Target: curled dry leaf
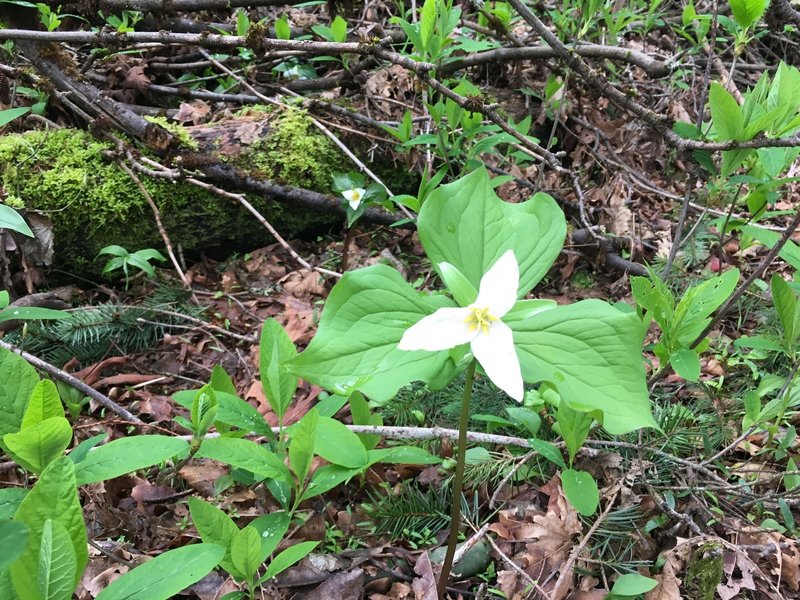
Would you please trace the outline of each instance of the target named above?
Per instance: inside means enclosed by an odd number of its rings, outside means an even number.
[[[488,528],[498,535],[501,539],[511,543],[513,553],[514,542],[525,544],[513,556],[514,561],[534,580],[554,582],[563,566],[574,544],[575,537],[582,531],[582,525],[575,510],[567,501],[556,477],[539,489],[543,493],[549,493],[550,497],[546,514],[529,509],[520,511],[508,510],[500,510],[498,521]],[[519,581],[520,591],[528,582]],[[511,574],[505,577],[510,580]]]
[[[717,594],[721,600],[730,600],[743,597],[742,590],[751,590],[756,591],[756,587],[753,576],[755,565],[742,551],[726,551],[723,557],[723,571],[725,580],[717,586],[716,590]]]
[[[201,100],[195,100],[189,103],[182,102],[179,107],[178,111],[173,118],[180,123],[184,123],[199,124],[204,122],[210,111],[210,106],[205,102]]]
[[[296,297],[325,296],[325,289],[322,278],[318,273],[304,269],[300,269],[289,274],[280,281],[286,291]]]
[[[681,600],[681,593],[680,588],[681,580],[677,577],[676,568],[676,561],[668,559],[664,566],[661,574],[652,576],[659,583],[655,588],[645,594],[645,600]]]
[[[412,583],[412,589],[414,593],[415,600],[437,600],[436,580],[430,558],[427,552],[423,552],[419,557],[415,565],[414,570],[419,577],[415,578]]]

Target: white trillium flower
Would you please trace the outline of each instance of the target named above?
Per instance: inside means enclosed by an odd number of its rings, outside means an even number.
[[[347,200],[351,209],[356,210],[360,204],[366,192],[366,190],[362,188],[353,188],[355,189],[346,190],[342,192],[343,197]]]
[[[502,390],[520,403],[523,399],[524,391],[519,360],[514,346],[512,330],[501,320],[515,304],[519,280],[519,266],[512,250],[507,250],[483,276],[480,282],[477,299],[467,307],[443,308],[424,318],[405,331],[397,348],[404,350],[440,351],[469,343],[473,354],[491,380]]]

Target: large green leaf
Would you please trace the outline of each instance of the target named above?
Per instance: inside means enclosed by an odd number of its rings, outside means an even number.
[[[741,108],[731,94],[719,83],[713,82],[710,87],[709,94],[709,104],[713,125],[717,140],[721,141],[740,140],[746,139],[745,130],[745,123]],[[727,176],[737,168],[752,151],[751,149],[737,149],[722,152],[723,159],[720,168],[722,176]]]
[[[633,312],[627,313],[599,300],[586,300],[571,305],[561,306],[539,312],[525,319],[505,318],[506,322],[512,329],[524,380],[530,382],[548,381],[557,389],[563,399],[575,410],[593,413],[610,433],[621,434],[643,427],[656,426],[651,413],[641,352],[644,332],[641,320]]]
[[[54,417],[64,417],[64,409],[56,386],[52,381],[44,379],[38,382],[34,388],[31,395],[21,423],[21,429],[38,424],[46,419]]]
[[[70,534],[62,524],[47,518],[43,529],[39,551],[38,576],[37,580],[40,596],[44,600],[71,600],[73,591],[75,587],[75,575],[77,566],[75,553],[71,543]]]
[[[130,571],[112,583],[98,595],[96,600],[168,600],[209,573],[220,561],[225,554],[225,548],[215,544],[202,543],[186,546],[168,551]]]
[[[75,561],[75,571],[73,579],[73,589],[78,582],[88,560],[86,529],[78,496],[73,463],[68,457],[62,456],[51,463],[42,473],[39,480],[21,503],[14,520],[24,523],[29,528],[30,533],[25,550],[21,556],[10,568],[12,580],[18,595],[22,598],[36,600],[42,597],[38,587],[40,548],[45,525],[48,519],[59,523],[67,531],[74,551]]]
[[[683,344],[689,344],[700,334],[710,321],[710,316],[730,295],[736,287],[739,279],[739,269],[731,269],[720,275],[709,279],[687,290],[675,309],[673,322],[669,324],[669,335],[674,344],[675,340]]]
[[[319,421],[319,412],[315,409],[310,409],[303,417],[292,429],[291,441],[289,445],[288,453],[291,467],[301,485],[305,482],[313,459],[315,440],[318,437],[317,428]]]
[[[266,572],[260,581],[265,581],[277,575],[299,561],[311,552],[320,543],[317,541],[305,541],[288,548],[276,556],[269,565]]]
[[[732,95],[720,83],[712,82],[709,91],[709,104],[716,138],[720,141],[738,140],[742,137],[744,126],[744,118],[740,107]]]
[[[418,223],[419,236],[428,256],[435,265],[444,262],[451,264],[477,289],[483,275],[506,250],[513,249],[520,267],[519,297],[528,292],[544,277],[562,248],[566,233],[566,224],[562,211],[549,195],[539,192],[530,200],[515,205],[500,200],[494,192],[491,179],[484,169],[477,169],[459,180],[436,189],[425,202],[419,214]]]
[[[363,467],[351,468],[338,465],[324,465],[314,471],[308,486],[303,494],[301,499],[303,500],[319,496],[340,484],[363,472]]]
[[[344,395],[349,395],[349,388],[359,388],[366,394],[376,399],[390,399],[400,387],[416,380],[431,382],[455,370],[447,351],[435,353],[420,351],[409,352],[396,349],[397,345],[406,329],[439,308],[455,304],[443,295],[425,295],[418,293],[393,269],[385,265],[374,266],[345,274],[332,290],[323,312],[317,333],[305,351],[286,364],[290,370],[310,382]]]
[[[800,300],[789,284],[778,275],[774,273],[771,280],[771,287],[773,302],[782,325],[787,347],[792,347],[800,334]]]
[[[279,511],[263,515],[251,521],[248,526],[256,529],[260,535],[261,541],[261,547],[260,562],[263,562],[272,554],[287,532],[291,522],[291,514],[287,511]]]
[[[421,11],[419,24],[420,30],[420,39],[423,46],[417,50],[424,52],[428,47],[430,39],[432,36],[436,22],[437,4],[437,0],[425,0]]]
[[[73,432],[69,421],[62,416],[48,418],[34,425],[27,427],[16,433],[8,434],[4,436],[3,440],[14,460],[26,469],[38,474],[42,472],[51,462],[61,455],[71,442]]]
[[[72,317],[70,313],[64,311],[38,307],[20,307],[14,306],[3,309],[0,313],[0,322],[14,320],[54,320],[71,319]]]
[[[40,380],[34,368],[27,363],[23,358],[3,348],[0,348],[0,440],[4,434],[18,432],[29,399],[34,388]]]
[[[17,510],[20,504],[27,494],[28,490],[24,488],[18,488],[11,487],[0,489],[0,520],[9,519],[13,517]]]
[[[588,472],[572,469],[566,469],[561,473],[562,487],[566,497],[575,509],[581,514],[585,516],[591,516],[595,511],[599,503],[599,493],[596,481],[593,478]]]
[[[271,429],[257,409],[244,400],[234,394],[214,389],[217,405],[216,421],[262,435],[271,436]],[[172,395],[174,401],[190,410],[198,390],[181,390]]]
[[[225,553],[219,564],[226,571],[240,579],[243,578],[234,565],[231,559],[231,545],[234,539],[239,532],[239,528],[227,514],[215,506],[209,503],[194,497],[190,497],[188,502],[192,520],[203,542],[217,544],[225,548]]]
[[[367,467],[368,462],[367,452],[360,438],[339,421],[328,417],[320,417],[317,427],[314,448],[314,452],[331,463],[349,468]]]
[[[87,457],[76,465],[76,476],[78,485],[99,482],[154,465],[179,455],[183,457],[188,453],[189,447],[188,443],[180,438],[160,435],[146,435],[118,439],[97,447],[88,453]]]
[[[244,469],[262,477],[289,482],[293,481],[288,469],[278,456],[263,446],[253,441],[235,438],[223,438],[206,438],[195,456],[197,458],[209,458],[239,468]]]
[[[4,549],[0,555],[0,572],[4,571],[24,550],[27,542],[28,532],[28,528],[24,523],[5,520],[0,520],[0,548]]]
[[[729,5],[736,21],[742,28],[748,28],[755,24],[762,16],[767,8],[768,0],[729,0]]]
[[[19,232],[29,237],[35,237],[25,221],[13,208],[4,204],[0,204],[0,227]],[[5,111],[0,111],[0,128],[4,125],[4,117],[14,110],[21,110],[19,109],[13,109]],[[27,107],[23,110],[27,111]]]
[[[274,412],[281,418],[292,400],[297,386],[297,377],[288,372],[283,364],[297,355],[296,348],[288,335],[281,325],[273,319],[269,319],[264,322],[260,339],[259,362],[259,371],[263,390]]]
[[[781,237],[780,233],[755,226],[749,225],[741,227],[741,231],[751,236],[763,244],[770,248],[774,247]],[[789,239],[781,249],[779,256],[792,266],[795,270],[800,270],[800,246]]]
[[[260,560],[262,546],[260,533],[253,527],[247,526],[237,532],[231,544],[230,550],[231,560],[237,569],[243,576],[243,578],[249,580],[255,573],[262,561]]]

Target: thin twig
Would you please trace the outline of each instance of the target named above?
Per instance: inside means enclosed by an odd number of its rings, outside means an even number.
[[[563,566],[560,567],[560,573],[553,588],[552,597],[557,598],[562,598],[566,596],[567,588],[574,574],[574,566],[580,555],[588,544],[592,536],[606,519],[611,511],[620,492],[624,479],[620,479],[615,485],[612,493],[607,499],[606,507],[580,541],[573,549]]]
[[[20,356],[37,369],[43,371],[88,396],[107,409],[127,420],[136,423],[137,425],[144,424],[142,420],[114,402],[109,398],[68,373],[41,359],[7,342],[0,340],[0,347],[4,348]]]
[[[670,251],[660,278],[667,280],[682,242],[683,230],[688,216],[689,206],[694,189],[700,179],[697,164],[687,174],[683,200]],[[701,91],[701,97],[695,125],[698,129],[702,128],[704,113],[705,99],[709,90],[712,60],[707,61]],[[712,8],[712,20],[710,30],[710,37],[712,45],[706,45],[707,55],[709,59],[713,56],[713,45],[716,40],[718,5],[718,1],[714,0]],[[731,208],[733,210],[733,201]]]
[[[179,275],[185,289],[189,291],[191,295],[191,299],[194,304],[199,304],[199,300],[195,295],[188,279],[174,253],[171,241],[164,227],[161,219],[160,212],[152,197],[139,178],[123,161],[117,160],[118,165],[134,182],[146,200],[153,213],[157,228],[165,245],[167,253],[174,267]]]
[[[758,279],[779,254],[783,247],[800,225],[800,209],[798,209],[792,221],[783,231],[778,241],[754,269],[745,281],[741,283],[722,306],[716,311],[708,324],[704,329],[690,345],[691,349],[700,344],[726,313],[739,299],[756,279]],[[673,370],[667,364],[652,376],[647,383],[650,388]]]
[[[243,194],[232,193],[205,182],[192,178],[186,178],[186,182],[221,196],[232,199],[238,202],[256,218],[256,219],[278,242],[301,266],[311,271],[315,271],[332,277],[339,278],[343,277],[340,273],[312,265],[300,256],[265,218],[247,199]]]
[[[514,465],[498,484],[497,484],[489,502],[489,509],[492,510],[495,508],[499,494],[505,487],[523,465],[537,454],[535,451],[531,451],[519,458]]]
[[[491,536],[486,536],[487,540],[494,550],[500,557],[502,561],[523,578],[528,585],[539,594],[544,600],[548,600],[549,596],[545,590],[520,567],[509,557],[502,551]]]

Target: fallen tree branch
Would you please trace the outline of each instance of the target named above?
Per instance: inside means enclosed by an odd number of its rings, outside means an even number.
[[[150,32],[146,31],[121,33],[107,30],[91,31],[65,31],[59,30],[49,31],[7,28],[0,30],[0,40],[27,41],[45,43],[60,42],[117,47],[148,43],[168,45],[186,45],[220,49],[248,48],[254,51],[261,52],[274,50],[281,51],[295,51],[310,55],[341,54],[355,54],[376,57],[412,70],[432,71],[434,67],[432,63],[419,62],[385,48],[394,41],[390,36],[375,43],[347,42],[325,42],[305,40],[287,40],[271,38],[264,36],[241,36],[201,33],[175,33],[166,31]]]
[[[218,9],[222,10],[240,7],[246,8],[251,7],[297,5],[307,0],[88,0],[79,4],[65,4],[65,10],[71,7],[93,13],[100,11],[109,12],[119,12],[126,10],[148,11],[163,14],[171,14],[177,12],[195,12]],[[43,3],[52,6],[63,5],[59,0],[43,0]]]
[[[565,46],[579,56],[590,58],[608,59],[627,63],[640,67],[650,78],[659,78],[667,76],[673,70],[666,61],[657,59],[643,52],[623,47],[594,44],[573,44]],[[524,60],[540,60],[560,57],[559,53],[552,47],[545,45],[508,48],[501,48],[471,54],[446,63],[440,67],[437,72],[442,75],[449,74],[462,69],[489,63]]]
[[[600,262],[614,269],[640,276],[648,276],[648,271],[644,266],[624,258],[618,254],[621,249],[630,245],[630,241],[624,238],[593,235],[591,231],[583,229],[573,231],[570,237],[573,245],[582,246],[581,252],[585,253],[590,249],[595,249]]]
[[[771,29],[778,32],[783,32],[785,24],[791,24],[800,29],[800,11],[795,8],[789,0],[772,0],[767,11],[765,19]]]

